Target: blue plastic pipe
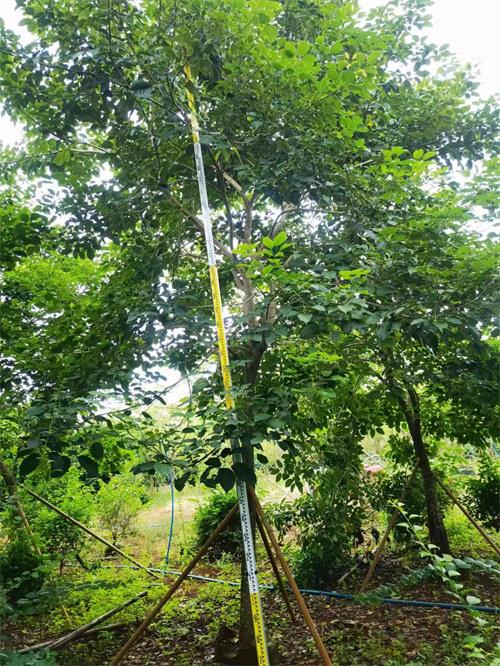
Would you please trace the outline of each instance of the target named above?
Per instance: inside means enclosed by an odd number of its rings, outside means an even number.
[[[389,605],[428,608],[438,608],[450,610],[460,610],[458,611],[471,610],[486,613],[500,614],[500,608],[478,605],[471,605],[432,601],[409,600],[405,599],[379,598],[378,601],[383,604]],[[357,603],[364,603],[359,598],[352,594],[334,592],[311,589],[300,589],[301,593],[313,596],[319,596],[351,601]],[[240,587],[240,582],[231,581],[194,574],[189,574],[188,577],[192,579],[207,582],[217,583],[235,587]],[[180,571],[166,569],[152,568],[152,571],[174,575],[181,575]],[[264,589],[275,590],[276,588],[271,585],[260,585]],[[122,565],[119,568],[131,568],[136,569],[137,567]]]
[[[165,558],[165,565],[168,567],[173,536],[175,512],[174,483],[173,476],[171,473],[170,476],[171,504],[171,515],[169,531],[167,548]]]

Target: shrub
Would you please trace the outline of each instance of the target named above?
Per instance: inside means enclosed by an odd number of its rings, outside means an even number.
[[[198,507],[194,515],[195,547],[200,548],[226,516],[237,501],[236,493],[213,492],[205,503]],[[226,528],[220,535],[207,554],[210,559],[216,559],[225,554],[231,557],[240,557],[242,553],[241,532],[238,514],[236,514]]]
[[[394,508],[393,503],[399,501],[405,487],[412,472],[402,467],[394,465],[385,470],[378,478],[375,483],[377,496],[374,502],[374,508],[385,512],[389,515],[393,513]],[[422,479],[418,472],[407,493],[405,501],[403,503],[403,508],[408,515],[419,516],[422,523],[425,522],[426,510],[426,505]],[[404,541],[411,540],[411,534],[406,528],[396,525],[393,531],[394,538],[398,541]]]
[[[344,570],[351,556],[351,549],[357,536],[360,532],[365,512],[363,504],[363,494],[359,487],[359,470],[354,461],[352,465],[343,469],[327,469],[318,474],[311,489],[293,502],[287,502],[271,510],[272,519],[281,536],[292,530],[296,530],[299,547],[292,555],[292,563],[295,576],[299,584],[306,586],[328,584]]]
[[[383,511],[390,515],[394,510],[393,503],[399,501],[412,471],[400,465],[393,464],[383,471],[374,482],[374,491],[371,498],[372,506],[377,510]],[[421,474],[418,472],[407,492],[403,506],[405,513],[409,515],[418,516],[421,523],[425,524],[427,515],[424,489]],[[412,535],[406,528],[396,525],[393,531],[395,541],[412,541]],[[446,494],[438,487],[438,492],[441,509],[444,510],[450,501]]]
[[[107,483],[102,484],[97,494],[96,508],[100,525],[110,532],[112,542],[115,546],[117,542],[135,531],[135,524],[139,513],[144,504],[149,501],[149,497],[145,492],[144,482],[130,474],[121,474],[115,476]]]
[[[27,595],[38,591],[42,588],[46,575],[43,565],[43,558],[35,553],[29,541],[23,537],[8,543],[0,555],[0,584],[3,588],[7,600],[11,603],[15,603]]]
[[[70,556],[79,559],[82,550],[88,541],[88,537],[81,529],[53,511],[49,509],[36,504],[37,515],[32,522],[34,528],[41,541],[41,548],[43,552],[51,554],[58,561],[61,568]],[[79,469],[73,468],[62,477],[50,481],[44,488],[42,494],[72,517],[86,524],[90,522],[94,512],[94,492],[80,480]]]
[[[466,485],[466,500],[471,513],[487,527],[500,530],[500,516],[499,512],[500,502],[500,462],[484,452],[480,457],[479,462],[479,473],[478,478],[473,478],[468,481]]]

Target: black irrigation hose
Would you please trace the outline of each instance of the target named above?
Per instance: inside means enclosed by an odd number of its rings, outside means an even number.
[[[500,614],[500,608],[487,606],[459,604],[443,602],[385,598],[380,598],[376,600],[386,605],[428,608],[437,608],[462,611],[475,611],[485,613]],[[345,600],[352,601],[356,603],[367,603],[355,595],[351,594],[309,589],[300,589],[301,593],[313,596],[320,596]],[[239,582],[231,581],[194,574],[189,574],[189,578],[202,581],[223,584],[230,586],[237,587],[241,586]],[[151,571],[174,575],[180,575],[179,571],[167,569],[152,568]],[[137,569],[137,567],[126,565],[116,565],[116,568],[126,568]],[[260,585],[264,589],[275,590],[276,588],[271,585]]]

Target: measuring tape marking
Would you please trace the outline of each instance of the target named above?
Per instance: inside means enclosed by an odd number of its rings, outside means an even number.
[[[231,394],[232,384],[219,281],[215,252],[209,206],[200,139],[199,126],[197,118],[194,96],[188,87],[187,95],[190,114],[195,161],[205,237],[210,281],[217,333],[222,379],[225,392],[225,404],[228,411],[233,412],[235,405],[234,400]],[[251,520],[246,487],[243,481],[237,480],[237,493],[238,499],[246,568],[248,579],[249,591],[257,654],[259,666],[269,666],[269,660],[257,574],[257,570],[251,525]],[[184,68],[188,84],[192,86],[193,81],[190,67],[188,62]]]

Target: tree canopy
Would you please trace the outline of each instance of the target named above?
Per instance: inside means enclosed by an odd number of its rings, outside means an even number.
[[[266,440],[276,440],[291,460],[310,438],[310,429],[331,430],[330,409],[368,395],[374,407],[349,416],[355,439],[384,424],[396,429],[418,416],[425,437],[450,437],[481,444],[497,430],[493,387],[498,349],[492,344],[497,247],[466,227],[475,219],[490,220],[496,204],[498,109],[494,99],[480,101],[472,70],[458,65],[445,47],[430,44],[423,30],[428,22],[425,0],[392,2],[363,16],[354,2],[241,0],[170,2],[20,1],[33,40],[26,44],[4,27],[0,37],[0,95],[6,112],[25,126],[25,140],[17,151],[3,150],[2,221],[2,401],[8,418],[21,418],[20,453],[25,456],[40,448],[59,464],[69,430],[88,426],[103,395],[113,393],[128,401],[152,401],[159,393],[142,391],[136,371],[155,378],[161,365],[196,376],[203,369],[208,376],[196,380],[183,431],[169,430],[169,444],[184,461],[177,485],[200,475],[203,483],[231,488],[235,475],[254,481],[252,449]],[[215,367],[215,339],[188,119],[183,64],[191,64],[202,127],[203,152],[224,296],[238,415],[237,426],[223,414],[221,383]],[[227,438],[238,438],[247,454],[245,464],[231,465]],[[156,456],[156,463],[172,463],[168,452]]]

